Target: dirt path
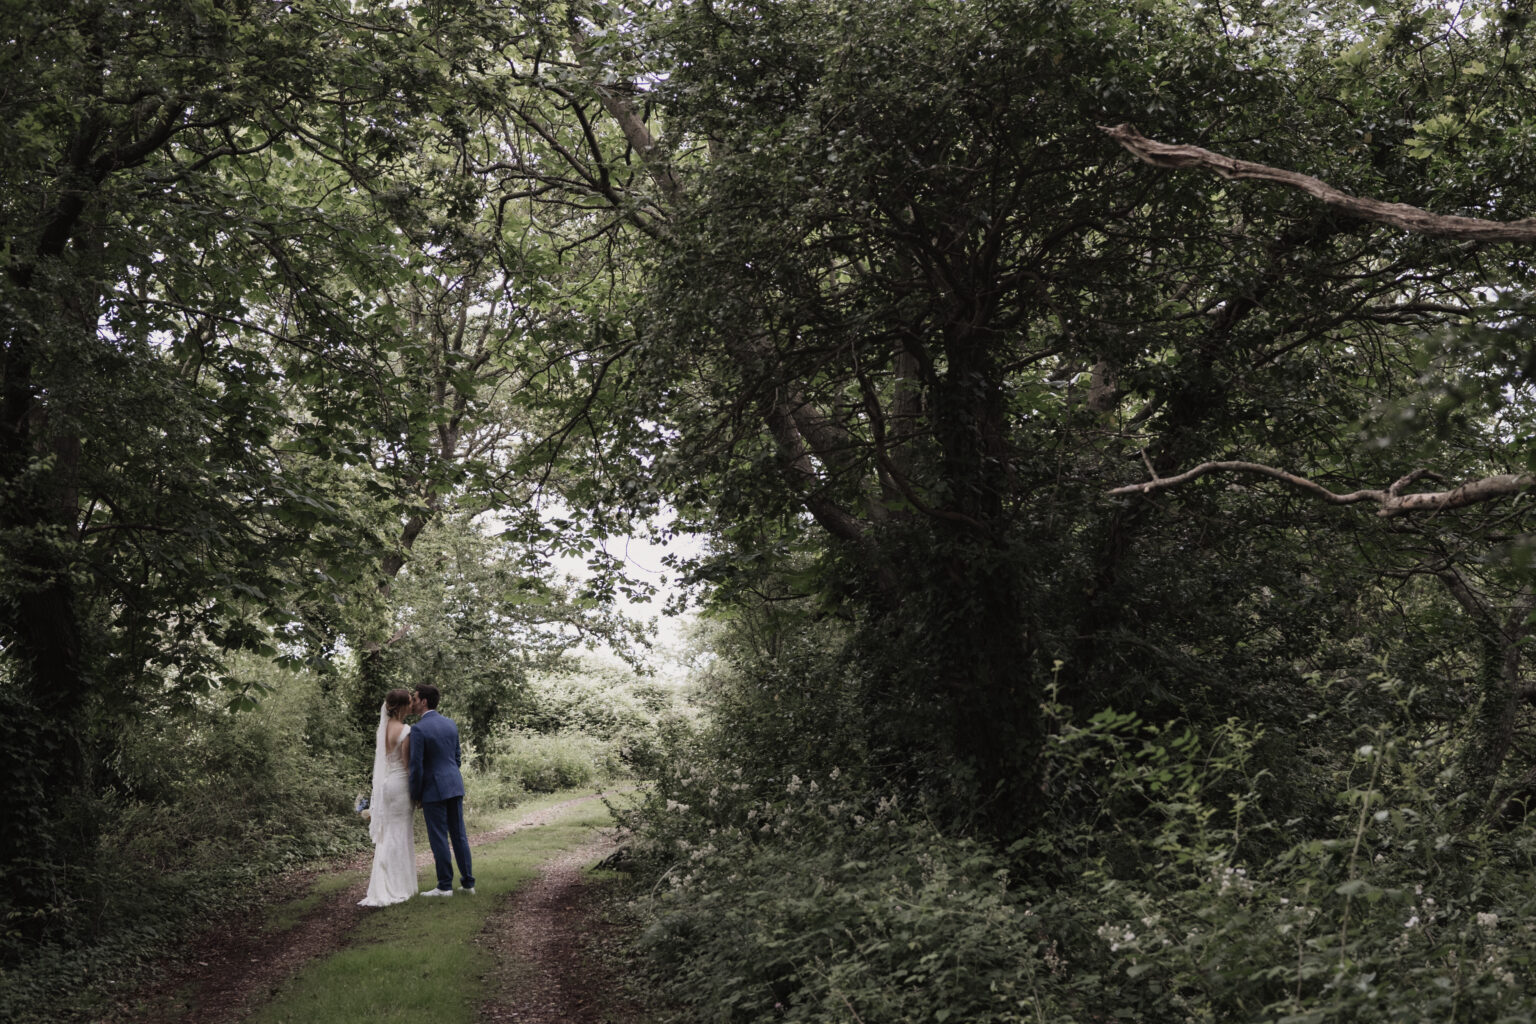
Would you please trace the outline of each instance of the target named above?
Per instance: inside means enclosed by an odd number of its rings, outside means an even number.
[[[242,1020],[310,961],[345,947],[355,925],[370,910],[356,905],[366,892],[365,879],[326,896],[293,927],[277,933],[264,928],[260,906],[240,919],[225,922],[199,936],[184,952],[181,961],[138,992],[115,1013],[100,1019],[100,1024],[231,1024]],[[472,847],[495,842],[519,831],[548,824],[571,806],[600,799],[601,793],[568,800],[525,816],[512,824],[471,836]],[[286,876],[272,886],[261,903],[274,902],[306,890],[321,871]],[[364,869],[371,863],[371,854],[363,853],[324,873]],[[549,943],[562,943],[560,921],[550,921]],[[430,852],[417,855],[418,868],[432,861]],[[584,1020],[596,1018],[550,1018],[557,1020]],[[567,932],[577,926],[571,918]]]
[[[494,979],[498,992],[481,1007],[480,1020],[484,1024],[627,1024],[638,1017],[638,1010],[624,1002],[602,953],[610,932],[581,877],[582,868],[603,858],[615,848],[614,838],[603,837],[563,853],[542,866],[538,879],[518,889],[489,919],[477,942],[492,952],[499,964]]]

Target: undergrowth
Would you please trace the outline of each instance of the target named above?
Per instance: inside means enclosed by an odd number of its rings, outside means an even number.
[[[1202,732],[1107,711],[1078,723],[1054,705],[1046,778],[1069,779],[1095,796],[1091,803],[1049,805],[1007,845],[943,833],[923,811],[836,768],[785,773],[771,793],[730,764],[719,742],[675,747],[643,804],[628,819],[651,890],[641,902],[649,924],[642,943],[654,982],[683,1020],[824,1022],[1203,1021],[1516,1021],[1536,1014],[1531,988],[1536,942],[1536,898],[1529,884],[1536,852],[1529,830],[1478,825],[1465,811],[1441,744],[1386,727],[1362,731],[1350,755],[1330,763],[1331,810],[1316,822],[1267,818],[1262,792],[1272,781],[1253,756],[1262,733],[1234,720]]]
[[[329,706],[316,678],[268,669],[263,699],[255,709],[234,714],[213,701],[175,716],[150,717],[125,732],[113,763],[114,785],[105,789],[94,812],[104,824],[98,849],[82,851],[74,891],[57,899],[58,940],[36,947],[11,949],[0,971],[0,1020],[22,1024],[92,1020],[120,994],[141,984],[160,958],[210,921],[229,920],[253,905],[264,882],[293,869],[370,850],[368,835],[353,807],[357,795],[367,793],[371,757],[357,753],[372,744],[338,732],[345,717]],[[622,740],[570,730],[549,734],[502,730],[483,771],[465,770],[469,814],[512,809],[536,794],[600,785],[629,773]]]

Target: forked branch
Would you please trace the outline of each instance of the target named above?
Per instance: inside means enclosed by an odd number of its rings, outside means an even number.
[[[1218,461],[1204,463],[1177,475],[1114,488],[1106,493],[1112,496],[1145,495],[1180,486],[1206,475],[1218,473],[1238,473],[1268,477],[1329,504],[1344,505],[1363,503],[1377,503],[1379,516],[1389,517],[1418,512],[1440,512],[1518,495],[1536,485],[1536,474],[1501,474],[1478,479],[1454,488],[1438,491],[1402,493],[1404,488],[1422,479],[1443,479],[1427,470],[1417,470],[1399,479],[1385,489],[1364,489],[1343,493],[1333,491],[1314,481],[1271,466],[1245,461]]]

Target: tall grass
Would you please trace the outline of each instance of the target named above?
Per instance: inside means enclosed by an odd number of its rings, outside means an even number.
[[[1529,1022],[1536,1014],[1536,842],[1529,829],[1471,821],[1440,743],[1381,726],[1362,726],[1353,752],[1330,763],[1327,815],[1316,822],[1270,817],[1263,790],[1274,782],[1256,757],[1262,734],[1234,720],[1202,731],[1105,711],[1081,723],[1053,704],[1058,729],[1047,744],[1045,777],[1092,790],[1096,802],[1078,813],[1065,803],[1019,825],[1018,840],[1006,848],[940,832],[917,807],[835,768],[790,770],[770,787],[722,759],[679,749],[631,819],[640,864],[650,871],[647,943],[656,982],[686,1020],[711,1022],[942,1021],[995,1024],[1035,1021],[1254,1022],[1335,1024],[1402,1021]]]

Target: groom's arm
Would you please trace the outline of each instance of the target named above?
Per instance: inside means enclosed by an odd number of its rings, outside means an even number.
[[[420,803],[424,787],[424,774],[423,770],[424,760],[425,736],[417,738],[416,742],[410,743],[408,750],[409,754],[408,785],[410,796],[413,802]]]

